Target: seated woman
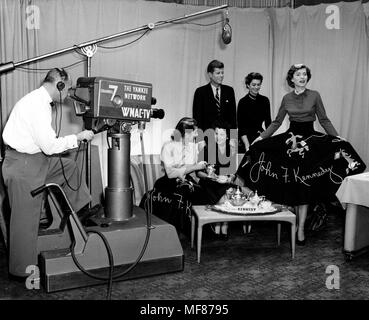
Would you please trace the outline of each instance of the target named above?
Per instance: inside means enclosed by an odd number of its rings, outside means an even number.
[[[230,127],[228,123],[221,120],[216,120],[212,126],[214,133],[214,137],[208,137],[208,142],[204,149],[204,160],[208,163],[207,172],[203,171],[198,171],[197,174],[200,178],[199,184],[205,192],[208,204],[213,205],[222,202],[227,190],[231,187],[236,187],[235,180],[236,163],[237,153],[234,140],[229,140],[229,133]],[[221,238],[224,240],[228,240],[228,222],[215,224],[214,232],[219,235],[222,234]],[[244,193],[249,194],[253,192],[248,187],[242,187]]]
[[[158,192],[162,192],[169,198],[167,202],[174,200],[182,205],[188,201],[193,205],[206,204],[206,199],[204,191],[197,183],[198,179],[195,173],[206,168],[206,161],[198,161],[198,155],[199,147],[195,140],[197,136],[197,123],[195,119],[187,117],[183,117],[177,124],[170,141],[164,143],[161,152],[161,161],[165,171],[165,175],[156,181],[153,188]],[[161,212],[159,216],[168,222],[173,224],[177,227],[184,227],[184,216],[173,216],[173,212]],[[189,214],[188,210],[189,206],[186,205],[185,212]]]

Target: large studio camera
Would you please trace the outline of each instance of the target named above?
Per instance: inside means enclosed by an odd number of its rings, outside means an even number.
[[[54,232],[46,235],[40,241],[46,249],[40,250],[40,268],[44,285],[48,292],[96,284],[101,284],[102,280],[116,281],[183,270],[184,262],[184,254],[175,227],[151,214],[151,209],[145,210],[133,205],[133,188],[130,177],[130,132],[133,124],[140,124],[140,135],[145,125],[152,118],[164,118],[164,110],[151,108],[156,101],[152,96],[152,84],[100,77],[83,77],[77,79],[76,87],[70,90],[69,97],[73,99],[77,116],[83,116],[85,128],[97,132],[107,131],[108,143],[108,183],[105,189],[104,213],[100,210],[89,217],[88,222],[84,226],[68,203],[70,214],[63,214],[68,220],[68,228],[64,228],[62,234]]]
[[[77,83],[75,88],[70,89],[69,93],[69,97],[73,99],[76,115],[83,116],[86,129],[91,130],[97,133],[122,124],[122,122],[131,124],[138,123],[149,122],[151,118],[163,119],[164,115],[164,110],[151,107],[156,104],[156,100],[152,95],[152,85],[148,83],[139,82],[127,80],[123,80],[101,77],[81,77],[77,79]]]
[[[85,129],[91,130],[97,133],[107,130],[111,143],[108,150],[108,185],[105,190],[105,214],[107,218],[116,221],[123,221],[128,220],[132,217],[133,199],[132,195],[133,191],[130,183],[130,131],[132,125],[138,123],[141,128],[145,127],[145,123],[149,122],[151,118],[156,118],[163,119],[165,110],[152,108],[152,105],[156,103],[156,99],[152,97],[152,85],[148,83],[100,77],[79,77],[77,81],[76,87],[69,90],[69,97],[73,99],[76,114],[83,117]]]

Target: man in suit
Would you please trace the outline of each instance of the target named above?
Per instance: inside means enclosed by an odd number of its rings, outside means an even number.
[[[222,84],[224,76],[224,64],[217,60],[212,60],[207,67],[207,71],[210,81],[209,83],[196,89],[193,102],[193,118],[196,119],[199,128],[203,130],[204,132],[211,127],[215,120],[221,119],[229,124],[231,129],[237,129],[236,114],[236,104],[234,90],[232,87]]]

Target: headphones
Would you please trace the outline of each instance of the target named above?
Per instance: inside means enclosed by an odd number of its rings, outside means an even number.
[[[65,87],[65,86],[64,82],[60,81],[56,84],[57,89],[60,91],[62,91]]]
[[[56,69],[60,76],[62,80],[64,80],[68,78],[68,76],[64,69],[62,68],[63,69],[56,68]],[[65,87],[65,83],[62,81],[58,81],[60,82],[57,82],[56,86],[58,90],[58,91],[62,91]]]

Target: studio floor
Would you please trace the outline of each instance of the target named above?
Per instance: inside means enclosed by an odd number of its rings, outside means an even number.
[[[190,239],[181,233],[180,239],[185,255],[184,271],[112,283],[111,300],[229,300],[369,300],[369,253],[364,253],[348,262],[343,253],[344,212],[330,212],[326,228],[313,234],[308,234],[306,246],[301,247],[297,246],[295,259],[291,259],[289,227],[282,224],[281,246],[276,247],[276,223],[261,222],[252,224],[251,234],[243,235],[241,223],[230,224],[230,237],[228,241],[203,239],[201,263],[197,263],[195,250],[190,248]],[[1,243],[0,248],[0,299],[8,300],[106,300],[107,284],[51,293],[47,293],[42,287],[38,290],[28,290],[24,284],[8,280],[7,272],[7,261],[5,247]],[[333,269],[339,272],[335,288],[329,288],[330,278]]]

